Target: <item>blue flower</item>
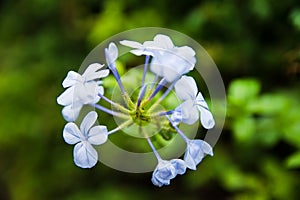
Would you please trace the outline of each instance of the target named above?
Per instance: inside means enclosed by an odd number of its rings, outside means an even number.
[[[171,82],[175,81],[177,79],[182,75],[190,71],[194,68],[196,61],[195,55],[195,51],[190,47],[186,46],[178,47],[174,45],[170,37],[161,34],[157,34],[152,41],[145,41],[143,44],[133,41],[124,40],[120,42],[123,45],[128,46],[136,49],[129,51],[137,56],[144,55],[149,55],[153,56],[150,67],[150,70],[157,75],[161,77],[165,78],[166,81]]]
[[[76,120],[83,105],[88,104],[92,104],[96,103],[100,100],[99,93],[103,95],[105,89],[99,84],[101,83],[94,80],[99,79],[108,76],[110,70],[100,70],[104,65],[96,63],[92,63],[94,64],[89,65],[85,72],[81,75],[76,72],[72,71],[68,72],[68,73],[62,84],[64,88],[68,88],[57,98],[57,103],[61,105],[65,106],[62,111],[63,116],[66,121],[74,121]]]
[[[91,168],[97,163],[98,159],[98,154],[92,145],[98,145],[102,144],[106,142],[108,137],[108,132],[106,126],[100,126],[100,125],[92,127],[96,121],[98,116],[96,112],[90,111],[83,120],[81,124],[79,129],[76,124],[72,122],[66,124],[63,133],[63,137],[66,143],[71,144],[76,144],[73,151],[74,161],[76,165],[82,168]]]
[[[213,154],[212,147],[206,142],[202,140],[196,139],[198,140],[188,140],[187,142],[187,146],[186,151],[184,156],[184,160],[188,169],[196,170],[196,166],[200,163],[206,154],[213,156]]]
[[[159,161],[158,159],[158,164],[155,169],[152,175],[152,179],[151,180],[154,185],[161,187],[164,185],[168,185],[170,184],[170,180],[174,178],[179,174],[181,175],[185,173],[186,169],[186,165],[184,161],[180,159],[173,159],[169,161],[160,159]]]
[[[177,116],[171,116],[174,122],[176,117],[180,116],[179,113],[181,113],[181,118],[182,122],[188,124],[192,124],[196,122],[199,118],[199,113],[200,115],[201,124],[202,124],[204,128],[209,129],[213,128],[215,124],[215,122],[212,114],[209,110],[208,106],[204,99],[202,95],[198,90],[195,80],[191,77],[187,76],[182,76],[182,77],[175,85],[175,90],[178,97],[179,98],[184,101],[183,103],[176,108],[176,112],[175,112]]]

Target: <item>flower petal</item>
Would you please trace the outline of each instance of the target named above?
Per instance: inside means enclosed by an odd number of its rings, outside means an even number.
[[[88,135],[88,140],[91,144],[95,145],[99,145],[105,143],[107,141],[108,137],[108,132],[106,126],[99,126],[101,125],[93,127],[89,130]]]
[[[213,116],[211,112],[205,108],[201,107],[203,106],[198,106],[198,108],[200,112],[200,116],[201,124],[202,124],[204,128],[209,129],[213,128],[215,124],[215,122]]]
[[[195,81],[192,77],[188,76],[182,76],[180,80],[179,79],[175,85],[175,87],[176,95],[182,100],[195,100],[198,90],[197,85]]]
[[[74,161],[76,165],[82,168],[90,168],[94,166],[97,162],[98,158],[98,154],[96,150],[87,142],[81,142],[77,144],[76,144],[73,151]]]
[[[109,66],[116,61],[116,60],[118,56],[118,49],[115,43],[111,42],[108,47],[108,48],[105,49],[105,54],[107,63]]]
[[[97,103],[100,99],[101,98],[97,95],[100,93],[97,93],[103,89],[103,87],[102,89],[98,87],[102,87],[97,85],[97,82],[93,81],[92,82],[88,82],[82,85],[80,85],[75,89],[79,99],[81,100],[82,104]]]
[[[183,47],[178,47],[178,53],[186,63],[186,66],[190,66],[186,69],[188,69],[188,71],[193,70],[194,67],[196,62],[195,53],[195,52],[191,47],[185,46],[181,46]]]
[[[170,160],[171,163],[172,164],[176,171],[176,173],[181,175],[185,173],[186,171],[186,165],[184,161],[180,159],[174,159]]]
[[[194,101],[190,100],[188,100],[181,104],[182,112],[182,122],[186,124],[194,124],[199,118],[199,112],[197,108],[198,107],[194,105]]]
[[[182,108],[180,104],[177,108],[176,106],[176,108],[170,118],[171,118],[172,123],[176,126],[182,121]]]
[[[202,148],[204,153],[207,154],[211,156],[213,156],[213,151],[211,145],[210,147],[210,143],[209,145],[206,141],[203,141],[202,144]]]
[[[157,34],[154,38],[153,40],[156,45],[165,49],[170,49],[174,47],[174,45],[172,41],[168,36],[160,34]]]
[[[157,176],[152,175],[151,182],[152,180],[153,185],[155,185],[159,187],[162,187],[164,184],[165,183],[160,182],[156,177]],[[165,184],[168,185],[170,184],[170,181],[166,183]]]
[[[188,140],[186,152],[184,156],[184,159],[186,163],[187,167],[193,170],[196,170],[196,165],[198,165],[202,160],[204,156],[203,145],[204,140],[190,140],[189,142]]]
[[[75,144],[81,141],[82,137],[82,135],[80,131],[75,123],[67,123],[64,128],[63,133],[63,137],[66,143],[71,144]]]
[[[74,100],[74,87],[69,87],[71,88],[67,88],[58,98],[57,96],[57,103],[60,105],[66,106],[72,104],[72,103]]]
[[[88,134],[89,130],[96,121],[98,116],[96,112],[94,111],[89,112],[87,115],[86,115],[82,121],[80,126],[80,130],[87,140],[88,137]]]
[[[69,122],[71,122],[76,120],[79,114],[82,107],[82,104],[77,103],[73,103],[73,104],[66,106],[62,109],[62,114],[65,120]]]
[[[156,168],[159,175],[158,179],[171,179],[175,177],[176,176],[175,169],[170,162],[171,161],[161,160],[160,160]]]
[[[99,79],[100,78],[105,77],[109,74],[109,70],[108,69],[100,70],[103,66],[105,66],[98,63],[92,63],[94,64],[90,64],[85,71],[82,76],[85,78],[85,81],[90,81],[95,79]]]
[[[76,72],[72,71],[69,71],[67,75],[62,84],[64,88],[66,88],[74,85],[79,82],[82,82],[83,80],[82,76]]]
[[[196,164],[194,160],[189,153],[186,152],[184,158],[184,162],[185,160],[186,167],[192,170],[196,170]]]
[[[168,185],[170,184],[170,180],[174,178],[177,174],[176,175],[176,170],[172,164],[171,165],[170,161],[163,160],[159,160],[159,162],[154,171],[152,175],[152,179],[151,179],[153,184],[158,186],[160,187],[163,185]]]
[[[120,44],[124,45],[125,46],[132,47],[130,48],[142,49],[143,47],[144,46],[140,43],[135,41],[123,40],[119,42],[121,43]]]

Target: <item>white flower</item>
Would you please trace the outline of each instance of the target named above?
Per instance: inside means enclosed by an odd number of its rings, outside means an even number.
[[[213,154],[212,147],[206,142],[202,140],[188,140],[187,142],[187,146],[186,151],[184,156],[184,160],[186,164],[187,167],[193,170],[196,170],[196,166],[200,163],[206,154],[213,156]]]
[[[172,82],[178,78],[182,75],[190,71],[194,68],[196,61],[195,55],[195,51],[191,47],[185,46],[179,47],[175,46],[170,38],[165,35],[159,34],[154,37],[153,41],[147,41],[142,44],[132,41],[124,40],[120,42],[123,45],[128,46],[136,49],[129,52],[139,56],[142,55],[149,55],[153,56],[150,67],[151,71],[161,77],[165,78],[167,82]]]
[[[101,84],[94,79],[99,79],[108,76],[110,70],[100,70],[104,65],[99,64],[95,63],[90,65],[89,65],[85,72],[81,75],[76,72],[72,71],[68,72],[68,73],[62,84],[64,88],[68,88],[57,98],[57,103],[61,105],[65,106],[62,112],[64,118],[68,121],[74,121],[76,120],[83,105],[88,104],[92,104],[96,103],[100,100],[99,93],[103,95],[104,91],[103,87],[99,85]]]
[[[75,144],[73,153],[74,161],[76,165],[82,168],[91,168],[97,163],[98,159],[98,154],[92,145],[98,145],[102,144],[106,142],[108,137],[108,132],[106,126],[100,126],[100,125],[92,127],[95,122],[97,118],[97,113],[94,111],[90,111],[83,120],[80,126],[80,130],[75,123],[71,122],[66,124],[63,131],[63,137],[66,143],[71,144]]]
[[[198,89],[195,80],[191,77],[186,76],[182,76],[180,80],[179,79],[175,85],[175,90],[178,97],[179,98],[184,101],[182,104],[175,109],[177,116],[179,111],[180,113],[181,111],[181,118],[182,122],[188,124],[192,124],[196,122],[199,118],[199,111],[200,113],[200,118],[202,126],[207,129],[211,129],[215,124],[215,122],[206,102],[205,101],[200,91],[198,94]],[[174,114],[172,117],[175,118]]]
[[[153,184],[160,187],[164,185],[168,185],[170,184],[170,180],[176,177],[177,173],[181,175],[185,173],[186,169],[186,165],[184,161],[179,159],[173,159],[169,161],[165,160],[159,160],[157,165],[152,175],[152,179],[151,179]]]

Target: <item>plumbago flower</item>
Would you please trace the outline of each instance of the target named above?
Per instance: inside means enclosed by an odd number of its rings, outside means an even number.
[[[210,111],[209,110],[208,106],[200,92],[198,94],[198,89],[195,81],[192,77],[186,76],[182,76],[180,80],[175,84],[175,90],[178,97],[179,98],[185,102],[176,108],[176,116],[175,114],[172,116],[173,120],[178,120],[179,116],[181,121],[187,124],[192,124],[196,122],[199,118],[199,112],[200,114],[200,119],[202,124],[204,128],[208,129],[212,128],[215,124],[213,117]]]
[[[193,170],[196,170],[196,166],[200,163],[206,154],[213,156],[213,153],[212,148],[207,142],[197,139],[199,140],[187,140],[187,148],[184,156],[184,160],[186,164],[187,167]]]
[[[186,46],[178,47],[174,45],[172,41],[168,36],[159,34],[154,37],[153,41],[147,41],[142,44],[138,43],[139,42],[124,40],[119,43],[124,45],[135,49],[130,52],[138,56],[143,55],[149,55],[153,57],[151,63],[150,70],[157,75],[164,78],[168,82],[173,82],[182,75],[190,71],[194,68],[196,61],[195,55],[195,51],[190,47]]]
[[[76,144],[73,153],[74,157],[74,161],[76,165],[82,168],[91,168],[97,163],[98,159],[98,152],[94,149],[92,145],[100,145],[106,142],[108,137],[108,132],[106,126],[96,126],[92,127],[96,121],[98,116],[96,112],[90,111],[83,120],[81,124],[79,129],[75,123],[71,122],[66,124],[63,132],[63,137],[66,143],[71,144]]]
[[[185,173],[186,169],[186,165],[184,161],[180,159],[173,159],[169,161],[165,160],[160,160],[159,159],[158,164],[155,169],[152,176],[152,183],[157,186],[161,187],[164,185],[168,185],[170,184],[170,180],[174,178],[179,174],[181,175]]]
[[[142,43],[125,40],[119,42],[123,45],[133,48],[130,52],[137,56],[145,56],[145,60],[143,73],[140,73],[142,80],[140,85],[138,85],[139,91],[130,96],[126,91],[127,89],[123,83],[116,66],[116,61],[118,58],[118,45],[112,42],[103,50],[106,58],[107,70],[103,64],[96,63],[90,64],[82,75],[74,71],[70,71],[64,80],[62,86],[67,89],[57,98],[57,103],[64,106],[62,112],[63,116],[68,123],[64,126],[63,137],[66,143],[75,145],[73,151],[74,161],[77,166],[83,168],[92,168],[97,162],[98,158],[98,154],[93,145],[100,145],[106,142],[110,134],[114,134],[124,130],[134,124],[139,127],[138,134],[144,136],[155,156],[157,164],[153,171],[151,180],[154,185],[161,187],[165,185],[169,185],[171,180],[177,176],[185,173],[187,168],[192,170],[196,170],[197,165],[201,162],[205,155],[213,155],[212,147],[204,140],[187,138],[179,128],[180,123],[191,124],[195,123],[200,117],[201,123],[205,129],[209,129],[213,127],[215,123],[213,117],[202,95],[198,90],[195,80],[191,77],[183,75],[194,69],[196,62],[195,51],[190,47],[186,46],[176,47],[169,36],[159,34],[154,37],[152,41],[146,41]],[[149,136],[147,125],[153,125],[150,127],[157,127],[154,133],[160,135],[162,139],[165,133],[170,134],[177,133],[186,143],[186,150],[182,159],[178,158],[168,160],[161,158],[156,148],[159,141],[155,135]],[[115,117],[124,120],[119,125],[110,131],[103,125],[93,126],[98,118],[97,112],[93,111],[89,112],[83,119],[79,128],[74,122],[80,114],[83,105],[88,106]],[[102,85],[102,79],[108,76],[110,70],[121,92],[122,102],[116,102],[105,96],[104,95],[104,89]],[[175,105],[171,106],[163,101],[170,102],[170,98],[175,98],[169,95],[174,88],[176,95],[183,102],[179,105]],[[146,75],[150,73],[155,77],[152,83],[146,83]],[[100,105],[100,99],[111,105],[112,109]],[[174,138],[170,136],[163,140],[171,140]],[[168,89],[164,90],[163,86],[168,86]],[[102,119],[101,123],[107,121]]]
[[[109,75],[109,70],[105,69],[103,70],[99,70],[105,66],[97,63],[95,63],[88,66],[88,67],[82,75],[78,74],[77,72],[71,71],[68,73],[62,84],[64,88],[67,88],[66,91],[61,94],[57,99],[57,103],[65,107],[62,111],[63,117],[68,121],[74,121],[76,120],[83,105],[88,104],[92,104],[97,103],[100,99],[99,94],[103,95],[105,89],[99,84],[101,83],[94,80],[98,79],[103,78]]]

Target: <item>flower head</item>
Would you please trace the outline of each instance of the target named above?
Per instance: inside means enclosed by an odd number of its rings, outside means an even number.
[[[62,84],[64,88],[68,88],[57,98],[57,103],[61,105],[65,106],[62,112],[64,118],[68,121],[74,121],[76,120],[83,105],[88,104],[92,104],[96,103],[100,100],[99,93],[103,95],[104,91],[103,87],[94,79],[99,79],[108,76],[110,70],[100,70],[104,65],[99,64],[95,63],[88,66],[88,67],[82,75],[78,74],[77,72],[71,71],[68,73]]]
[[[108,137],[108,132],[106,126],[100,126],[100,125],[92,127],[96,121],[98,116],[96,112],[90,111],[83,120],[80,126],[80,130],[75,123],[71,122],[67,123],[63,131],[63,137],[66,143],[71,144],[76,144],[73,151],[74,161],[76,165],[82,168],[90,168],[94,166],[97,162],[98,158],[98,154],[92,145],[98,145],[102,144],[106,142]]]
[[[186,165],[184,161],[180,159],[173,159],[169,161],[165,160],[159,160],[157,165],[152,175],[152,179],[151,179],[153,184],[160,187],[164,185],[168,185],[170,184],[170,180],[174,178],[179,174],[181,175],[185,173],[186,169]]]
[[[193,170],[196,170],[196,166],[200,163],[206,154],[213,156],[213,154],[212,147],[206,142],[202,140],[196,139],[198,140],[190,140],[187,142],[187,146],[186,151],[184,156],[184,160],[186,164],[187,167]]]
[[[201,124],[202,124],[204,128],[209,129],[213,127],[215,123],[212,115],[210,111],[209,110],[208,106],[203,97],[200,91],[198,94],[198,89],[195,80],[191,77],[186,76],[182,76],[182,77],[175,85],[175,90],[178,97],[179,98],[184,101],[180,106],[175,109],[176,111],[177,109],[177,114],[178,116],[178,112],[181,112],[182,123],[183,122],[187,124],[192,124],[196,122],[199,118],[199,114],[200,112],[200,116]],[[172,116],[174,118],[177,116]]]

